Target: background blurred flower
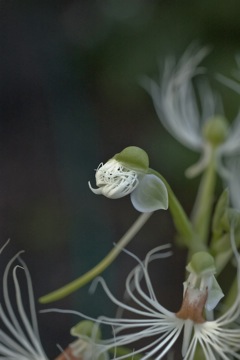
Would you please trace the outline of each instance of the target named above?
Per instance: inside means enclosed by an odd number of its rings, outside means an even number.
[[[193,82],[193,78],[204,72],[203,68],[199,67],[200,63],[209,52],[208,48],[197,48],[193,45],[188,48],[180,59],[178,63],[172,58],[168,58],[165,63],[164,72],[159,84],[152,80],[146,79],[143,81],[143,85],[151,95],[155,109],[160,120],[164,127],[179,141],[185,146],[191,149],[201,153],[201,158],[198,163],[192,166],[186,171],[186,175],[192,177],[197,175],[205,169],[212,159],[212,152],[216,150],[216,168],[220,175],[227,177],[228,173],[222,162],[222,157],[235,155],[240,152],[240,114],[238,114],[232,127],[228,130],[226,121],[223,116],[219,116],[223,111],[220,96],[213,92],[206,80],[198,81],[196,85],[196,91]]]

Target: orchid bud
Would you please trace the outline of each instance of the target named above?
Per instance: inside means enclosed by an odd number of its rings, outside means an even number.
[[[222,116],[213,116],[215,117],[211,117],[208,121],[207,120],[203,127],[203,135],[208,142],[214,147],[218,146],[224,142],[228,134],[228,123],[226,119]]]
[[[134,146],[129,146],[109,160],[104,164],[100,164],[96,171],[96,184],[98,188],[94,189],[89,182],[90,189],[96,194],[105,196],[112,199],[118,199],[130,194],[133,206],[140,212],[151,212],[160,209],[168,209],[168,194],[167,189],[163,181],[156,175],[148,173],[149,167],[149,161],[147,153],[143,150]]]

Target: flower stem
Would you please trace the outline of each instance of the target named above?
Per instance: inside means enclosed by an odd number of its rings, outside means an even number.
[[[236,276],[232,283],[230,288],[228,292],[228,294],[224,302],[224,306],[228,309],[232,306],[237,297],[238,293],[238,281],[237,276]]]
[[[209,229],[213,204],[213,198],[216,181],[215,158],[215,153],[213,149],[211,159],[208,166],[205,171],[202,177],[197,196],[193,210],[192,217],[192,221],[194,229],[198,235],[200,243],[206,244],[208,239],[209,233]]]
[[[156,171],[152,169],[149,169],[149,173],[155,174],[157,176],[162,180],[167,188],[169,199],[169,209],[171,213],[176,229],[178,233],[181,237],[184,243],[188,248],[197,247],[198,247],[194,233],[192,225],[180,203],[176,197],[173,191],[168,183],[165,178]]]
[[[97,265],[80,277],[59,289],[52,292],[40,298],[39,301],[41,303],[49,303],[58,300],[67,296],[80,288],[85,285],[101,273],[112,263],[122,250],[133,238],[143,226],[153,213],[151,212],[149,213],[142,213],[138,218],[119,241],[112,250],[108,253],[106,257],[100,261]]]

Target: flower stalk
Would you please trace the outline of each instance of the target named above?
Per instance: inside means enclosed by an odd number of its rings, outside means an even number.
[[[103,272],[116,258],[122,250],[133,238],[148,220],[153,213],[142,213],[139,217],[114,247],[107,255],[104,259],[103,259],[94,267],[86,273],[80,277],[66,285],[55,291],[51,292],[51,293],[41,297],[39,300],[40,303],[44,304],[59,300],[69,295],[74,292],[88,283]]]
[[[176,230],[182,241],[186,247],[194,249],[194,251],[204,250],[205,248],[204,244],[201,244],[196,237],[192,224],[189,219],[187,215],[179,201],[175,195],[172,189],[164,177],[156,171],[152,169],[149,169],[149,172],[154,174],[160,178],[164,183],[167,189],[169,198],[169,207]]]
[[[213,200],[216,182],[215,154],[212,150],[212,155],[208,165],[202,176],[202,177],[193,211],[192,218],[192,222],[194,230],[198,235],[198,239],[202,244],[206,244],[208,239],[209,234],[209,230],[213,206]]]

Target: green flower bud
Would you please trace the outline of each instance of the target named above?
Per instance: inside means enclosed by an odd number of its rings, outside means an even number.
[[[226,119],[224,117],[220,116],[215,116],[211,118],[204,124],[203,129],[203,135],[206,140],[214,147],[218,146],[224,142],[227,136],[228,132],[228,123]]]

